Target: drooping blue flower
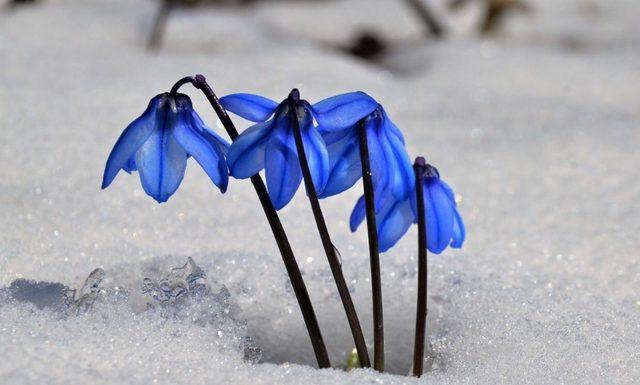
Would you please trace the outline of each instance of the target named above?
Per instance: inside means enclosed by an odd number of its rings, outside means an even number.
[[[464,241],[466,232],[463,221],[458,211],[453,192],[449,185],[441,179],[437,169],[427,164],[423,184],[423,192],[427,232],[427,250],[439,255],[447,246],[454,248],[460,248]],[[386,190],[383,194],[381,206],[376,215],[380,251],[385,252],[399,241],[413,223],[417,223],[417,202],[414,189],[406,199],[398,200]],[[363,196],[357,202],[351,214],[350,223],[351,231],[355,231],[365,217],[365,204]]]
[[[364,104],[365,97],[369,100],[368,107],[374,107],[365,117],[365,127],[367,135],[367,145],[376,199],[376,205],[377,211],[381,209],[381,199],[383,191],[389,191],[396,199],[401,200],[406,198],[413,188],[414,182],[412,166],[406,150],[403,135],[396,125],[391,121],[382,106],[364,93],[360,93],[360,103]],[[330,157],[330,172],[327,184],[320,197],[325,198],[338,194],[350,188],[362,177],[359,142],[360,127],[358,123],[361,118],[355,121],[346,121],[337,116],[342,112],[336,108],[328,114],[327,107],[335,103],[335,97],[321,101],[313,106],[315,111],[326,112],[318,115],[319,130],[327,145]]]
[[[323,110],[317,111],[305,100],[299,99],[298,91],[294,90],[287,99],[279,103],[258,95],[242,93],[224,96],[219,101],[229,111],[246,119],[257,123],[246,130],[234,141],[229,150],[227,161],[231,175],[240,179],[249,178],[264,169],[270,198],[276,209],[280,209],[290,202],[301,182],[302,178],[293,130],[293,118],[298,120],[306,155],[315,189],[319,194],[323,191],[329,177],[329,156],[325,143],[314,122],[326,118],[331,121],[336,119],[332,112],[340,112],[340,119],[352,123],[371,112],[359,98],[345,98]]]
[[[134,171],[139,171],[142,186],[145,192],[159,203],[165,202],[178,188],[184,176],[188,156],[193,157],[201,166],[214,184],[224,193],[228,183],[228,171],[225,158],[229,145],[226,141],[205,125],[193,108],[188,95],[164,93],[154,97],[143,114],[126,127],[114,146],[108,158],[105,168],[102,185],[103,189],[110,185],[120,170],[130,173]]]

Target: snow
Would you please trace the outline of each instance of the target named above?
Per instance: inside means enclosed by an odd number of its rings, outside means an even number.
[[[640,264],[639,249],[640,144],[640,32],[637,1],[532,1],[534,14],[513,16],[503,37],[489,41],[472,35],[473,6],[447,19],[456,29],[444,43],[420,42],[418,26],[398,2],[362,0],[257,6],[243,12],[231,9],[178,12],[170,21],[164,48],[155,54],[144,50],[144,33],[155,8],[153,2],[52,0],[39,5],[0,13],[0,208],[0,287],[9,288],[17,278],[50,283],[52,290],[80,287],[93,269],[104,269],[103,293],[87,311],[72,314],[12,298],[7,289],[0,291],[0,384],[124,383],[345,384],[467,384],[631,384],[640,382]],[[411,155],[425,155],[455,190],[469,231],[465,247],[429,259],[428,373],[419,380],[407,377],[411,363],[417,265],[414,229],[382,259],[387,369],[392,373],[381,375],[369,370],[317,370],[309,341],[275,244],[249,182],[231,180],[228,193],[222,196],[192,160],[179,193],[160,206],[142,192],[137,176],[119,175],[106,192],[99,189],[104,162],[121,129],[144,109],[151,96],[167,90],[179,76],[204,73],[220,96],[230,92],[258,92],[278,100],[296,86],[310,102],[344,91],[364,90],[377,98],[405,133]],[[353,344],[303,191],[280,214],[302,268],[334,366],[345,366]],[[359,186],[322,204],[369,343],[372,335],[366,233],[350,234],[346,220],[360,191]],[[156,283],[174,267],[183,266],[189,256],[203,269],[210,292],[204,300],[151,306],[142,291],[144,277]],[[327,48],[343,43],[360,29],[377,27],[397,44],[379,66],[364,63]],[[202,96],[189,89],[199,113],[214,126],[216,119]],[[246,336],[263,351],[260,364],[245,360]]]

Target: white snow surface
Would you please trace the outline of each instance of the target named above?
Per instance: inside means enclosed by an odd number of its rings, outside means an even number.
[[[419,26],[400,2],[362,0],[256,6],[243,11],[207,9],[177,12],[170,20],[163,49],[154,53],[144,50],[144,37],[156,6],[155,2],[53,0],[0,13],[0,288],[19,278],[61,283],[77,289],[95,267],[106,272],[104,287],[126,289],[132,297],[105,296],[83,315],[65,315],[0,295],[0,383],[5,384],[412,384],[640,384],[640,218],[640,4],[635,0],[597,1],[530,1],[536,12],[511,18],[503,35],[493,41],[473,35],[474,6],[446,19],[455,29],[444,42],[421,41]],[[420,380],[405,376],[411,365],[416,286],[416,231],[414,227],[396,247],[382,255],[387,375],[368,370],[317,369],[309,340],[275,244],[250,182],[233,180],[223,196],[192,160],[178,193],[161,206],[143,193],[137,175],[120,174],[106,191],[99,190],[104,162],[122,129],[143,111],[152,95],[166,91],[178,77],[205,74],[218,94],[253,91],[280,100],[295,86],[312,102],[343,91],[364,90],[378,99],[405,134],[410,155],[425,155],[455,189],[468,232],[464,248],[429,257],[428,371]],[[302,190],[280,214],[305,277],[333,363],[343,367],[353,342]],[[211,287],[227,286],[237,312],[200,322],[198,305],[186,304],[172,315],[138,306],[143,277],[162,277],[171,267],[182,266],[190,255],[206,272]],[[369,344],[372,340],[369,268],[365,230],[350,234],[347,219],[361,188],[359,184],[344,194],[322,202]],[[328,47],[352,37],[360,27],[377,29],[398,43],[380,66],[363,63]],[[258,365],[245,361],[238,341],[248,335],[263,349]],[[199,92],[186,88],[201,115],[215,128],[217,119]]]

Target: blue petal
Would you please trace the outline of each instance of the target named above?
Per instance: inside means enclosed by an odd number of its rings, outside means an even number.
[[[356,203],[352,211],[350,218],[350,231],[355,232],[361,223],[362,223],[366,216],[366,209],[365,200],[364,196],[361,196]]]
[[[355,136],[355,140],[357,140],[357,127],[353,126],[343,130],[337,131],[332,131],[330,132],[326,131],[322,131],[319,126],[317,131],[319,131],[326,145],[328,146],[351,139]]]
[[[140,148],[136,153],[136,163],[139,172],[142,185],[146,193],[154,198],[159,203],[165,202],[178,188],[184,176],[187,158],[187,154],[183,147],[179,144],[171,133],[170,128],[157,128]],[[168,121],[169,127],[173,124]]]
[[[297,154],[294,137],[289,124],[283,125],[278,126],[273,132],[266,146],[265,167],[265,171],[268,189],[271,200],[277,210],[283,208],[293,197],[299,186],[302,179],[302,175]]]
[[[152,99],[143,114],[126,127],[114,146],[108,158],[103,175],[102,189],[108,187],[112,182],[120,169],[127,168],[129,172],[133,170],[130,166],[129,161],[134,154],[149,137],[157,126],[158,114],[164,114],[163,111],[157,112],[160,105],[166,102],[165,95],[164,94],[156,96]]]
[[[466,231],[464,223],[460,215],[456,209],[454,209],[454,217],[453,236],[452,234],[453,239],[450,246],[454,248],[460,248],[465,240]]]
[[[464,242],[466,231],[464,223],[456,207],[455,196],[453,191],[449,185],[440,178],[440,184],[446,193],[451,203],[453,209],[454,215],[454,221],[452,239],[450,246],[454,248],[460,248]]]
[[[301,131],[303,141],[304,149],[312,179],[317,193],[322,193],[327,183],[329,176],[329,154],[322,138],[314,126],[311,118],[308,114],[302,126]]]
[[[454,206],[454,207],[457,205],[455,201],[455,197],[454,193],[452,189],[444,180],[440,179],[439,182],[446,193],[451,202]]]
[[[243,93],[238,93],[225,96],[220,99],[220,102],[225,109],[247,120],[255,122],[265,122],[274,112],[278,105],[275,101],[269,99],[258,95]]]
[[[370,166],[372,177],[372,181],[374,188],[374,195],[376,210],[378,213],[382,208],[382,199],[387,194],[388,186],[389,173],[387,169],[389,168],[383,149],[380,142],[379,133],[377,129],[378,124],[378,120],[372,120],[370,125],[367,126],[367,144],[370,162]]]
[[[184,114],[174,128],[173,135],[182,148],[197,161],[207,174],[213,183],[220,188],[221,192],[225,193],[228,183],[228,172],[226,160],[223,152],[228,145],[222,140],[212,135],[206,130],[204,125],[200,118],[194,113]]]
[[[354,135],[349,135],[327,147],[330,163],[330,169],[328,181],[323,191],[319,196],[321,198],[329,197],[340,193],[348,189],[355,184],[361,176],[361,170],[359,148],[358,138]]]
[[[341,134],[341,139],[333,142],[328,148],[330,159],[330,176],[326,187],[320,197],[324,198],[338,194],[352,187],[362,177],[362,168],[360,160],[359,135],[357,133],[358,128],[354,127],[348,130],[349,134]],[[380,211],[380,205],[381,197],[385,190],[386,168],[384,156],[380,147],[379,141],[375,127],[376,121],[370,119],[367,128],[367,139],[372,180],[374,187],[374,195],[376,203],[376,211]],[[335,133],[329,133],[328,136],[333,137]]]
[[[395,201],[391,194],[390,194],[385,191],[381,194],[373,198],[379,201],[379,207],[376,207],[375,213],[376,217],[376,222],[379,226],[381,218],[384,218],[392,207]],[[352,212],[350,220],[350,227],[352,231],[355,231],[359,225],[366,217],[366,201],[363,194],[357,202]]]
[[[208,136],[212,143],[216,143],[225,156],[228,152],[230,145],[226,140],[219,135],[212,129],[206,125],[198,114],[195,110],[191,109],[190,112],[190,116],[193,126],[197,129],[204,132]]]
[[[344,129],[353,126],[360,120],[373,112],[378,106],[377,102],[372,98],[363,92],[358,91],[339,95],[327,98],[313,105],[312,110],[321,131],[334,131]]]
[[[135,171],[137,171],[137,167],[135,163],[135,154],[131,156],[127,162],[122,168],[122,170],[130,174]]]
[[[397,243],[407,231],[413,222],[414,216],[409,200],[399,201],[395,200],[391,194],[383,194],[381,203],[382,207],[380,211],[376,213],[376,221],[378,234],[379,252],[385,252]],[[366,206],[364,196],[361,196],[357,202],[351,214],[350,221],[350,228],[353,233],[366,217]]]
[[[429,250],[436,254],[441,253],[449,244],[452,238],[454,222],[454,209],[445,189],[441,185],[438,179],[425,182],[425,204],[427,228],[427,245]]]
[[[385,109],[381,109],[381,114],[386,125],[386,130],[393,135],[405,146],[405,142],[404,137],[401,131],[400,130],[393,122],[388,116],[384,110]]]
[[[227,161],[230,173],[233,177],[241,179],[248,178],[256,174],[265,167],[265,150],[267,143],[275,125],[275,119],[260,123],[255,125],[242,132],[230,146],[227,157]]]
[[[384,153],[387,166],[388,178],[387,183],[389,183],[393,194],[398,200],[402,200],[406,199],[413,188],[415,181],[413,169],[408,155],[404,147],[398,138],[394,134],[389,134],[387,130],[383,130],[379,135]]]
[[[380,252],[385,252],[397,243],[407,231],[413,222],[414,216],[408,199],[401,201],[395,201],[391,207],[379,221],[378,228],[379,248]]]

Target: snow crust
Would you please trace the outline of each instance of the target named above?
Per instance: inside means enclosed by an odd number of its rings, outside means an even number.
[[[0,258],[0,384],[72,383],[349,384],[635,384],[640,382],[640,238],[640,152],[640,50],[639,4],[632,0],[600,1],[531,1],[536,13],[510,19],[505,37],[484,41],[472,35],[474,7],[450,18],[453,35],[442,43],[420,42],[420,28],[398,2],[362,0],[256,6],[243,12],[231,9],[176,13],[169,22],[164,48],[155,54],[144,50],[144,34],[154,10],[154,2],[60,0],[0,13]],[[310,102],[345,91],[364,90],[378,99],[405,134],[411,155],[425,155],[455,189],[469,232],[464,249],[429,258],[428,373],[419,380],[407,377],[411,363],[417,266],[415,228],[382,259],[388,371],[382,375],[369,370],[317,370],[308,338],[276,247],[250,183],[232,180],[227,194],[221,195],[192,160],[179,192],[161,206],[145,195],[136,176],[120,175],[106,192],[99,189],[104,162],[121,129],[142,112],[151,96],[167,90],[178,77],[203,72],[220,96],[230,92],[257,92],[278,100],[296,86]],[[333,363],[344,367],[353,345],[303,191],[280,214],[304,274]],[[347,218],[360,190],[359,185],[342,195],[322,202],[369,344],[372,336],[366,233],[349,234]],[[96,267],[104,270],[100,294],[85,311],[67,312],[68,303],[46,306],[12,296],[11,286],[18,278],[48,283],[47,293],[80,287]],[[206,275],[207,296],[161,305],[142,292],[145,277],[157,283],[173,268],[183,266],[190,256]],[[355,60],[332,48],[366,27],[375,27],[398,42],[379,66]],[[190,90],[198,112],[214,127],[217,121],[202,96]]]

